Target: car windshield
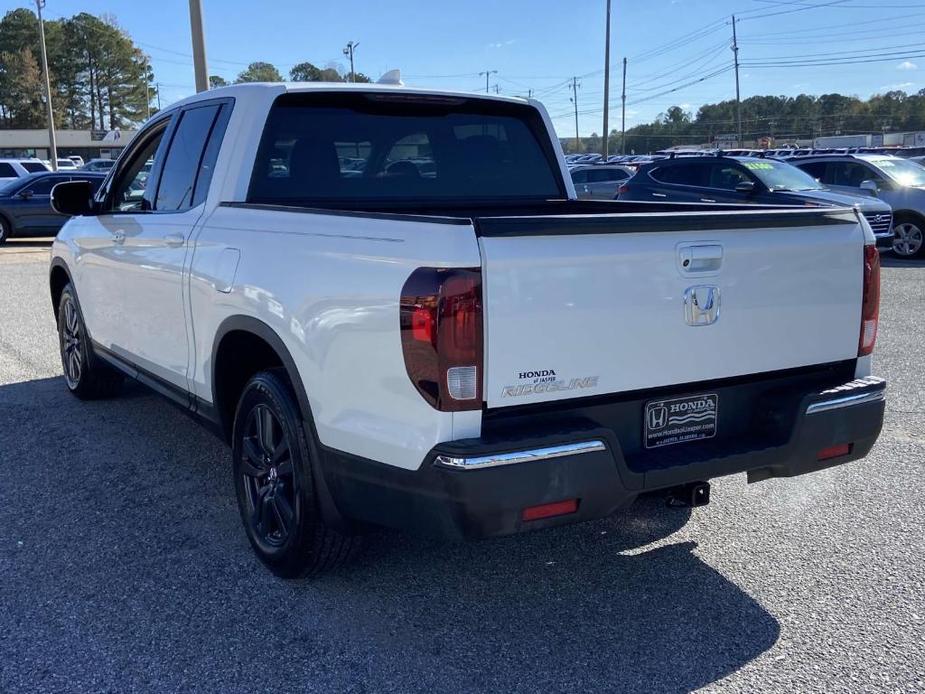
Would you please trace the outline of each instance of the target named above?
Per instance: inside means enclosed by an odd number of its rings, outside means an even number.
[[[872,164],[890,178],[903,186],[912,186],[916,187],[925,186],[925,169],[922,165],[908,160],[896,158],[891,159],[871,160]]]
[[[796,167],[786,163],[770,160],[750,161],[742,162],[744,166],[760,179],[763,184],[771,191],[795,191],[820,190],[824,187],[809,175]]]

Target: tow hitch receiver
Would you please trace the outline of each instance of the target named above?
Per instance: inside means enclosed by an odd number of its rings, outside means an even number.
[[[710,484],[707,482],[694,482],[669,489],[666,496],[666,502],[668,506],[675,507],[696,507],[708,505],[710,498]]]

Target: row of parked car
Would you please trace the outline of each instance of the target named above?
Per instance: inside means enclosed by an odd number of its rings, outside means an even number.
[[[0,184],[36,173],[52,171],[51,161],[34,158],[18,159],[5,158],[0,160]],[[67,157],[61,157],[56,160],[58,171],[74,171],[79,170],[86,171],[107,172],[113,165],[115,160],[98,158],[92,159],[85,163],[82,157],[76,155]]]
[[[870,224],[881,247],[890,248],[900,257],[911,258],[925,256],[925,167],[914,158],[903,158],[890,154],[863,152],[835,152],[788,157],[787,161],[767,156],[765,152],[742,154],[737,151],[686,156],[673,153],[638,157],[633,161],[605,161],[601,157],[593,163],[571,162],[570,171],[577,194],[583,198],[700,203],[749,203],[765,205],[824,205],[858,207]]]

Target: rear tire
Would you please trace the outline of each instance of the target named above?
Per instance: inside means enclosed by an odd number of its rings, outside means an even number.
[[[11,232],[11,227],[8,221],[4,217],[0,216],[0,245],[2,245],[7,241],[10,236]]]
[[[904,217],[895,222],[894,227],[893,251],[896,256],[908,259],[921,257],[925,251],[925,224],[921,220]]]
[[[58,323],[59,345],[65,382],[69,391],[77,397],[84,400],[106,398],[117,394],[124,379],[123,375],[99,360],[93,353],[77,298],[72,286],[69,282],[62,291],[58,308]]]
[[[246,534],[256,554],[273,573],[283,578],[298,578],[323,573],[341,564],[350,557],[357,544],[356,538],[326,526],[321,518],[311,461],[318,450],[306,430],[291,387],[283,372],[274,370],[257,373],[245,386],[237,407],[232,436],[233,472],[239,509]]]

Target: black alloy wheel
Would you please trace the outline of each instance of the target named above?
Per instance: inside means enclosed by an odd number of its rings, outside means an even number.
[[[316,442],[312,428],[302,415],[290,381],[282,368],[257,373],[248,381],[238,401],[232,435],[233,473],[239,509],[246,534],[256,554],[275,574],[285,578],[297,578],[321,573],[339,565],[350,557],[357,543],[353,535],[326,525],[319,508],[312,463],[320,454],[320,445]]]
[[[249,515],[247,520],[256,540],[264,551],[270,551],[282,547],[290,537],[300,509],[296,492],[297,486],[289,441],[276,416],[267,404],[260,404],[251,409],[246,421],[243,443],[241,470]]]

